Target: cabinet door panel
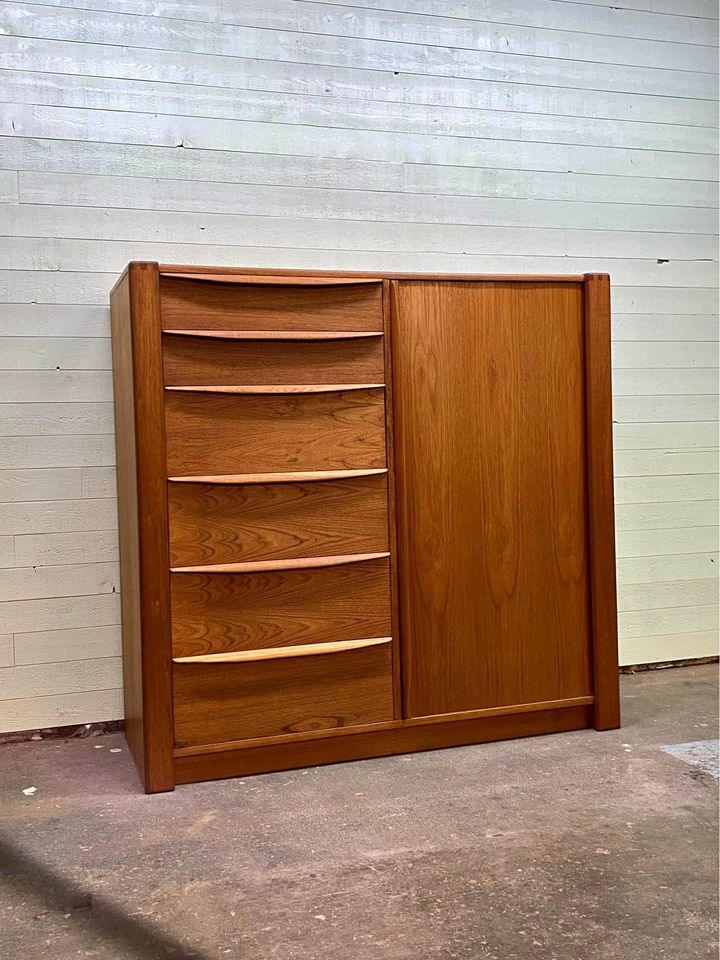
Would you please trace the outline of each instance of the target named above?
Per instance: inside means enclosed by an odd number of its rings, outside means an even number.
[[[591,693],[587,516],[583,304],[581,283],[439,282],[393,282],[393,340],[401,616],[403,632],[405,715],[412,717],[584,696]]]

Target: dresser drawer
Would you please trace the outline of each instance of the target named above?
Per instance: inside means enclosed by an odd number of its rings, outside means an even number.
[[[228,339],[219,334],[209,338],[194,334],[187,336],[178,333],[163,335],[164,380],[166,385],[202,385],[357,384],[384,383],[383,336],[351,336],[341,339],[289,340]]]
[[[169,476],[206,476],[288,471],[381,468],[386,467],[384,389],[377,388],[307,393],[243,393],[166,390],[165,406],[167,467]]]
[[[253,649],[338,641],[390,635],[390,591],[388,558],[381,558],[296,569],[268,569],[250,573],[171,573],[171,612],[173,656],[195,656]]]
[[[175,663],[173,670],[175,746],[182,747],[345,727],[393,719],[392,658],[391,643],[384,642],[373,646],[319,655],[309,655],[265,661],[205,663]]]
[[[252,560],[272,560],[341,554],[384,552],[388,550],[387,474],[384,469],[371,474],[301,482],[259,483],[219,483],[207,484],[172,482],[168,485],[170,560],[173,567]]]
[[[175,276],[165,274],[160,277],[160,304],[163,329],[237,330],[350,331],[382,331],[382,283],[378,281],[307,278],[302,281],[279,277],[227,276],[207,274]]]

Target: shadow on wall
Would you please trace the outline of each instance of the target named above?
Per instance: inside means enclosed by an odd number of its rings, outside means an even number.
[[[119,954],[131,960],[210,960],[209,955],[184,945],[148,920],[129,915],[121,908],[104,897],[95,895],[91,891],[31,856],[5,837],[0,836],[0,874],[3,883],[16,888],[19,893],[42,902],[48,909],[55,910],[64,915],[70,914],[80,927],[92,934],[117,945]]]

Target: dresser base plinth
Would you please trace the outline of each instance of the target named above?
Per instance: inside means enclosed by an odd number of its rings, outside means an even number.
[[[310,739],[250,746],[175,756],[175,778],[177,784],[197,782],[358,760],[555,733],[575,731],[593,726],[592,704],[531,712],[432,723],[405,721],[390,726],[378,724],[376,729]]]

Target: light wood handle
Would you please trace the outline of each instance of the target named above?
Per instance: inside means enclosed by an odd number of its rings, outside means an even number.
[[[389,558],[390,552],[330,556],[250,562],[240,562],[191,566],[170,567],[172,573],[190,573],[197,574],[210,573],[253,573],[331,567],[372,560]]]
[[[374,638],[269,648],[172,658],[174,663],[223,663],[250,662],[298,657],[321,655],[342,652],[390,643],[392,638],[388,637]]]
[[[262,484],[285,483],[300,483],[318,481],[367,477],[388,473],[388,468],[371,468],[369,469],[285,472],[254,474],[182,476],[168,477],[168,482],[185,483],[216,484]]]
[[[317,287],[324,286],[349,286],[373,284],[380,284],[382,280],[374,278],[348,278],[252,275],[219,274],[203,273],[180,273],[160,271],[161,277],[186,280],[241,285],[268,285]]]
[[[382,331],[311,331],[299,330],[295,331],[283,330],[212,330],[190,329],[167,329],[162,332],[167,335],[229,340],[274,341],[316,341],[373,338],[380,338],[384,335]]]
[[[227,394],[260,395],[310,394],[378,389],[384,388],[384,383],[375,383],[371,384],[337,384],[261,385],[197,385],[165,386],[165,390],[170,392],[214,393]]]

